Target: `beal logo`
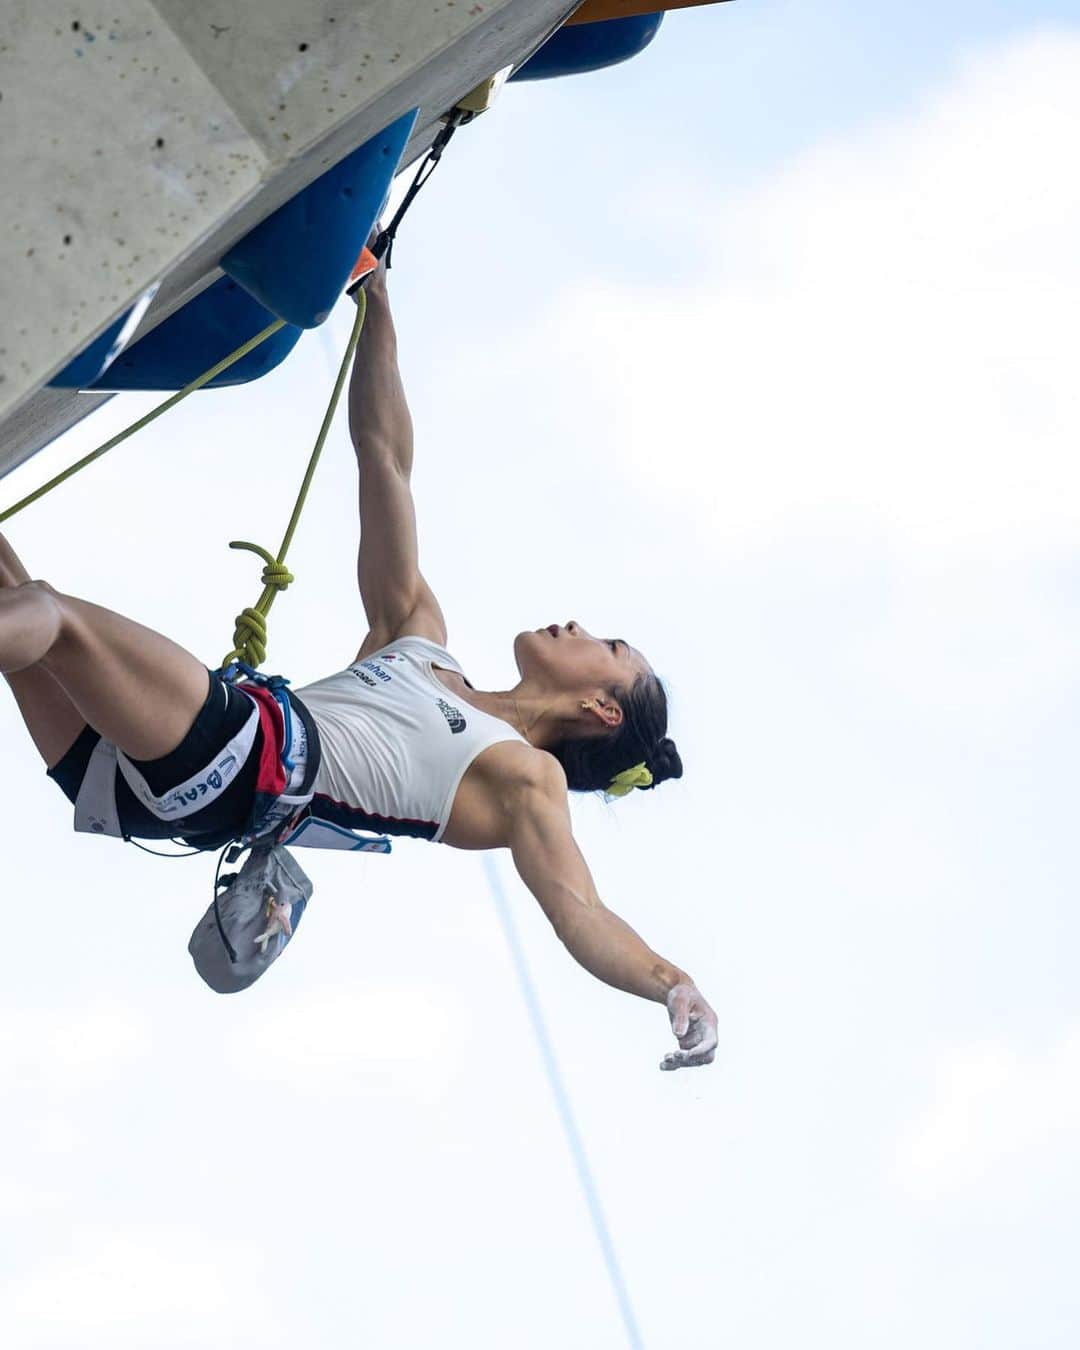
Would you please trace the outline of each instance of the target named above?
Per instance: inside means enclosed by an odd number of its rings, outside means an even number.
[[[447,721],[453,734],[457,734],[465,730],[467,724],[461,710],[441,698],[437,700],[437,705]]]
[[[169,812],[180,809],[185,803],[192,804],[208,793],[220,791],[227,779],[216,768],[208,773],[205,780],[199,781],[189,789],[177,789],[162,800],[161,805],[162,810]],[[230,755],[222,763],[222,767],[235,763],[235,757]]]
[[[384,652],[382,656],[383,661],[388,662],[393,662],[401,659],[398,653]]]

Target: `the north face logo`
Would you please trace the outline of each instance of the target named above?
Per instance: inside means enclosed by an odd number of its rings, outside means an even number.
[[[441,698],[437,700],[437,705],[447,721],[453,734],[457,734],[465,730],[467,723],[460,709]]]

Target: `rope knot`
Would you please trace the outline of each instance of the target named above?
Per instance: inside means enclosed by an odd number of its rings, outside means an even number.
[[[230,547],[255,552],[265,561],[262,575],[263,593],[254,607],[247,607],[236,617],[233,637],[234,647],[221,664],[224,669],[236,659],[256,669],[265,661],[267,652],[267,616],[275,595],[289,586],[295,578],[285,565],[260,546],[246,541],[230,541]]]
[[[235,654],[238,658],[254,668],[260,666],[266,657],[267,627],[265,616],[253,607],[247,607],[236,617],[233,638]]]
[[[279,591],[284,591],[295,580],[294,576],[282,562],[273,561],[264,566],[261,578],[264,586],[273,588]]]
[[[277,557],[258,545],[245,541],[230,541],[230,548],[247,550],[258,554],[263,560],[262,582],[263,591],[255,606],[246,608],[236,618],[234,633],[234,648],[219,665],[225,671],[237,661],[255,670],[266,660],[267,616],[277,592],[286,590],[295,578],[283,563],[296,527],[343,388],[349,365],[355,355],[366,312],[366,298],[361,291],[358,298],[357,313],[347,349],[339,371],[334,390]]]

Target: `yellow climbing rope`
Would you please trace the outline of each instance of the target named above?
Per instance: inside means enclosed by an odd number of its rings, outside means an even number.
[[[286,321],[279,319],[180,390],[170,398],[127,428],[0,514],[0,524],[2,524],[132,435],[143,428],[232,365],[283,327]]]
[[[318,436],[283,541],[276,557],[255,543],[231,540],[230,547],[255,552],[265,561],[262,575],[263,591],[255,605],[244,609],[236,618],[232,649],[221,663],[222,670],[236,660],[255,669],[266,659],[267,617],[275,596],[295,580],[284,563],[359,340],[366,315],[366,295],[362,282],[383,258],[389,268],[391,248],[401,221],[421,187],[427,182],[457,128],[490,104],[490,90],[477,107],[456,106],[443,118],[445,124],[435,137],[388,226],[380,230],[370,250],[363,251],[346,290],[357,301],[357,314],[323,423]],[[0,514],[0,525],[144,427],[225,370],[285,326],[280,318],[152,411]]]
[[[237,617],[233,637],[234,646],[221,663],[223,669],[236,659],[252,667],[258,667],[266,657],[266,619],[276,594],[286,588],[295,579],[284,565],[284,559],[293,538],[323,446],[331,425],[350,364],[358,344],[366,313],[366,291],[361,287],[356,291],[357,313],[352,332],[338,374],[334,389],[287,528],[276,558],[258,545],[244,541],[231,541],[230,547],[255,552],[264,559],[265,564],[262,575],[263,591],[255,606],[246,608]]]
[[[265,660],[267,635],[266,620],[275,595],[295,579],[283,563],[297,526],[320,455],[334,417],[350,364],[357,348],[366,313],[366,293],[361,286],[356,292],[357,314],[327,410],[284,537],[276,558],[259,545],[244,541],[231,541],[229,547],[253,551],[264,559],[263,592],[254,606],[246,608],[237,617],[233,637],[234,647],[221,663],[223,669],[236,659],[254,668]],[[150,412],[0,514],[0,525],[43,496],[205,385],[283,327],[285,320],[277,320]]]

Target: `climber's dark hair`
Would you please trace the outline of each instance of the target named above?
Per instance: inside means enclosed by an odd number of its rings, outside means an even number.
[[[668,717],[667,697],[662,684],[655,675],[642,673],[628,686],[618,686],[611,691],[623,712],[623,722],[608,735],[567,739],[550,749],[565,770],[569,789],[576,791],[607,790],[618,774],[643,762],[653,776],[652,788],[668,779],[682,777],[683,765],[674,742],[666,736]]]

